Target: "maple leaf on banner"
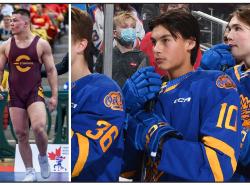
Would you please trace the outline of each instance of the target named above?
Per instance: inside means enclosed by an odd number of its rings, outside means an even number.
[[[57,149],[56,149],[55,153],[53,152],[48,152],[48,158],[51,160],[55,160],[57,156],[61,156],[61,147]]]

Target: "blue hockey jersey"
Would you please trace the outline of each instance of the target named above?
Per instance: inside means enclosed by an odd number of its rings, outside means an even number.
[[[124,103],[122,98],[121,91],[117,84],[112,80],[104,75],[95,73],[84,77],[72,83],[71,106],[71,163],[72,181],[90,181],[94,182],[103,181],[118,181],[121,167],[123,150],[124,150],[123,137],[123,130],[125,117],[124,106],[123,108]]]
[[[243,123],[241,124],[245,127],[246,127],[250,128],[250,77],[244,78],[245,79],[241,78],[243,71],[242,69],[243,65],[237,65],[225,72],[232,78],[232,79],[235,83],[237,87],[238,91],[240,95],[241,103],[241,115]]]
[[[241,138],[240,133],[242,129],[241,125],[240,110],[240,102],[236,87],[234,83],[230,77],[224,73],[216,71],[196,71],[178,84],[167,87],[164,84],[154,108],[155,113],[177,130],[183,135],[183,139],[170,138],[161,145],[160,158],[156,158],[147,162],[146,169],[147,167],[146,181],[228,181],[232,176],[236,168],[239,155]]]
[[[198,71],[180,83],[163,90],[159,96],[159,100],[156,105],[155,112],[162,116],[166,120],[176,129],[183,134],[183,140],[174,139],[169,139],[163,144],[162,149],[161,159],[158,166],[158,170],[163,173],[157,178],[160,180],[170,180],[209,181],[226,181],[230,179],[236,169],[238,157],[239,157],[241,124],[240,113],[240,103],[238,94],[234,83],[229,76],[221,72],[211,71]]]
[[[248,76],[244,77],[245,74],[249,75],[250,71],[245,71],[244,69],[244,65],[237,65],[227,70],[226,73],[232,78],[236,85],[240,96],[241,106],[241,111],[242,125],[244,129],[240,132],[242,133],[241,150],[238,167],[236,173],[233,178],[232,181],[250,181],[250,171],[249,173],[250,165],[250,135],[249,131],[250,127],[250,76]]]

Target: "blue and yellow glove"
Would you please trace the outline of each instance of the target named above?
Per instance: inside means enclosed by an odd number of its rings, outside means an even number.
[[[236,62],[230,50],[230,46],[225,44],[219,44],[212,47],[212,48],[204,52],[202,56],[201,63],[199,68],[203,69],[204,70],[217,70],[224,71],[229,68],[234,66],[236,63]]]
[[[139,111],[139,112],[129,118],[128,123],[128,137],[132,142],[137,150],[145,150],[149,153],[151,157],[155,157],[156,156],[159,145],[162,140],[162,139],[166,139],[170,137],[182,138],[182,135],[176,130],[172,127],[166,122],[162,121],[159,116],[153,113],[148,113],[144,111]]]
[[[151,66],[142,68],[134,73],[126,82],[123,87],[122,91],[125,98],[126,107],[126,111],[132,114],[143,108],[145,103],[149,100],[153,99],[157,95],[160,90],[162,82],[160,75],[156,73],[154,67]]]

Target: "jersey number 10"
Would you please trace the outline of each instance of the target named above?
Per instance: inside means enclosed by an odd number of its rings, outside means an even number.
[[[219,116],[218,121],[216,127],[222,128],[223,124],[224,123],[224,125],[225,128],[236,132],[237,130],[237,115],[238,107],[234,105],[230,105],[229,108],[227,104],[228,103],[225,103],[221,104],[221,107]],[[233,112],[235,112],[236,116],[235,115],[234,125],[230,125],[230,124],[232,117]],[[226,117],[225,122],[224,122],[223,122],[225,116],[226,114]],[[228,111],[227,108],[227,106],[228,107]],[[227,110],[227,113],[226,111]]]

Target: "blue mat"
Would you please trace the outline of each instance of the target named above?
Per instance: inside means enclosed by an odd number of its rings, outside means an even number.
[[[45,179],[42,178],[40,172],[35,174],[37,174],[38,183],[39,182],[68,182],[69,180],[69,173],[65,172],[62,172],[58,173],[52,172],[49,178]],[[0,172],[0,182],[20,182],[24,179],[25,175],[25,173],[23,172]]]

